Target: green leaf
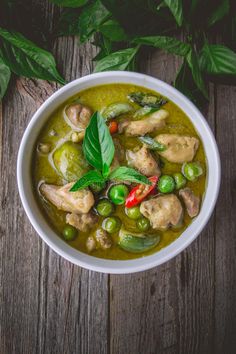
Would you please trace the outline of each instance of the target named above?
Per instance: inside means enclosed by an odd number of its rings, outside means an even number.
[[[89,125],[86,129],[85,136],[83,143],[83,151],[86,159],[90,165],[97,169],[101,171],[104,177],[106,177],[109,171],[109,168],[113,159],[115,150],[113,141],[108,128],[105,123],[104,119],[99,112],[95,112],[91,118]]]
[[[98,42],[92,43],[101,49],[100,50],[98,54],[91,60],[95,61],[98,61],[107,56],[112,52],[112,44],[111,40],[106,37],[104,37],[101,33],[100,36],[101,37]]]
[[[60,6],[67,7],[75,8],[83,6],[89,1],[87,0],[49,0],[52,2]]]
[[[4,62],[0,56],[0,100],[2,99],[6,91],[10,80],[11,74],[11,72],[9,68]]]
[[[207,22],[208,26],[209,27],[213,25],[220,20],[226,15],[228,14],[230,7],[229,0],[224,0],[220,2],[220,3],[215,9],[209,18]]]
[[[107,71],[112,70],[126,70],[129,66],[135,56],[137,52],[139,47],[134,47],[136,48],[129,48],[120,50],[116,52],[114,52],[98,61],[94,71],[95,72]]]
[[[78,35],[79,33],[79,15],[81,10],[80,9],[76,9],[66,8],[67,9],[63,9],[63,11],[61,14],[57,27],[57,35],[59,36],[63,36]]]
[[[24,36],[17,32],[10,32],[4,29],[0,28],[0,40],[3,59],[5,63],[15,74],[27,77],[33,77],[47,80],[52,81],[56,81],[62,84],[65,84],[65,80],[61,77],[57,71],[56,66],[55,60],[52,54],[38,47],[32,42],[25,38]]]
[[[98,31],[100,26],[101,25],[110,17],[110,13],[107,10],[99,0],[97,0],[92,2],[92,3],[85,6],[80,16],[79,22],[80,42],[82,43],[89,39],[95,31]]]
[[[199,90],[194,81],[192,75],[192,73],[186,60],[185,59],[179,70],[174,83],[174,86],[185,95],[194,103],[198,106],[203,106],[203,105],[206,101],[200,90]]]
[[[182,0],[164,0],[165,4],[168,6],[174,17],[179,27],[180,26],[181,26],[183,22],[183,9]]]
[[[223,74],[236,75],[236,53],[226,47],[222,45],[215,45],[205,44],[201,52],[200,59],[200,63],[201,69],[210,74]]]
[[[198,88],[207,99],[208,97],[208,93],[205,84],[200,67],[198,58],[193,48],[188,54],[186,57],[187,62],[191,70],[192,74],[194,80],[196,85]]]
[[[136,183],[140,183],[144,184],[151,185],[151,183],[146,176],[143,175],[134,169],[123,166],[121,167],[119,167],[112,171],[109,175],[109,179],[112,179],[124,181],[128,181]]]
[[[100,183],[104,182],[104,178],[103,177],[98,171],[92,170],[88,172],[83,176],[71,187],[70,191],[73,192],[74,192],[87,187],[94,183]]]
[[[105,22],[99,27],[100,32],[106,37],[110,39],[110,40],[114,42],[119,41],[123,41],[127,40],[127,35],[126,35],[124,30],[119,23],[119,22],[113,19],[110,19]]]
[[[191,46],[187,43],[180,41],[175,38],[166,36],[149,36],[147,37],[143,37],[135,38],[133,42],[136,43],[144,45],[152,46],[158,48],[163,49],[171,53],[182,56],[186,56],[190,51],[191,50]]]

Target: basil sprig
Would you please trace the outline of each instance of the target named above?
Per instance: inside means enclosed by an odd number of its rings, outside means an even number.
[[[94,183],[102,183],[108,180],[129,181],[134,183],[151,184],[147,177],[141,174],[134,169],[123,166],[117,168],[112,171],[109,170],[114,157],[115,149],[113,141],[108,128],[103,117],[99,112],[95,112],[91,118],[89,125],[87,126],[83,143],[83,150],[85,158],[91,166],[95,168],[95,170],[91,170],[79,179],[72,187],[70,191],[74,192],[87,187]]]

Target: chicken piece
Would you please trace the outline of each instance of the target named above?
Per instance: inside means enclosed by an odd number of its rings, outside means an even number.
[[[148,150],[146,146],[143,146],[141,149],[136,152],[129,150],[126,151],[126,157],[129,165],[136,169],[141,173],[147,176],[154,176],[152,175],[160,176],[161,172],[157,162],[152,155],[152,153]]]
[[[123,133],[123,132],[128,136],[142,136],[148,133],[150,133],[162,128],[165,126],[165,121],[169,114],[166,110],[162,109],[161,109],[149,115],[148,116],[148,117],[141,120],[133,121],[125,121],[120,123],[119,126],[119,133]]]
[[[80,190],[76,192],[69,192],[70,188],[74,185],[74,181],[63,186],[52,185],[43,183],[40,187],[40,191],[45,198],[47,199],[60,210],[78,214],[83,213],[88,213],[91,208],[94,204],[94,197],[91,191],[87,189]]]
[[[111,165],[110,168],[111,171],[117,168],[121,165],[123,160],[124,160],[125,155],[125,151],[123,147],[120,143],[118,139],[113,139],[114,144],[115,148],[115,152],[113,160]]]
[[[70,224],[71,225],[80,231],[85,232],[89,231],[98,221],[98,216],[94,214],[90,211],[89,213],[81,214],[70,213],[66,215],[66,223]]]
[[[69,106],[65,109],[65,113],[64,116],[67,123],[75,130],[80,131],[86,129],[87,126],[90,120],[92,113],[91,109],[78,103]]]
[[[181,203],[176,195],[172,194],[167,194],[169,195],[164,195],[158,196],[152,199],[142,202],[140,207],[140,211],[144,216],[150,220],[151,225],[154,229],[161,230],[165,230],[172,226],[177,226],[181,223],[183,214],[183,209]]]
[[[199,141],[196,137],[183,136],[176,134],[161,134],[157,136],[156,135],[155,141],[156,140],[160,143],[165,145],[167,150],[161,151],[158,153],[165,158],[170,162],[177,163],[181,163],[188,162],[192,161],[199,146]]]
[[[102,249],[107,249],[111,247],[112,246],[112,242],[111,238],[106,231],[100,228],[100,229],[97,230],[95,234],[95,237],[97,241],[100,245]]]
[[[190,188],[184,188],[179,191],[180,198],[181,196],[186,207],[188,215],[192,218],[198,215],[200,207],[200,198],[196,196]]]
[[[96,242],[93,236],[89,236],[86,241],[86,245],[88,252],[92,252],[95,248],[96,250]]]

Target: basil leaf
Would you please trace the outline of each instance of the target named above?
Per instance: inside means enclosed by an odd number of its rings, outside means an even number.
[[[80,7],[84,5],[89,1],[87,0],[49,0],[52,2],[60,6],[67,7],[75,8]]]
[[[178,40],[172,37],[164,36],[149,36],[147,37],[143,37],[135,38],[133,42],[136,43],[144,45],[152,46],[158,48],[163,49],[171,53],[182,56],[186,56],[190,51],[191,50],[191,46],[187,43]]]
[[[115,150],[113,141],[108,128],[105,123],[104,119],[99,112],[95,112],[91,118],[90,122],[87,128],[86,127],[85,135],[83,143],[83,151],[86,159],[90,165],[101,171],[104,177],[106,177],[109,171],[109,168],[113,159]]]
[[[0,28],[0,40],[2,45],[1,47],[3,59],[5,63],[15,74],[27,77],[32,77],[52,81],[56,81],[62,84],[65,84],[65,80],[60,76],[56,69],[56,65],[55,60],[52,54],[38,47],[32,42],[25,38],[24,36],[17,32],[10,32],[4,29]]]
[[[154,150],[161,151],[165,151],[166,149],[166,145],[162,144],[163,143],[160,143],[152,138],[148,136],[142,136],[144,137],[139,137],[139,140],[143,143],[147,145],[149,149]]]
[[[123,166],[121,167],[119,167],[112,171],[109,175],[109,179],[113,179],[117,180],[128,181],[136,183],[140,183],[144,184],[151,185],[151,183],[146,176],[143,175],[134,169]]]
[[[179,27],[180,26],[181,26],[183,22],[183,9],[182,0],[164,0],[165,4],[168,6],[174,17]]]
[[[193,79],[192,74],[192,73],[186,60],[185,59],[179,70],[174,83],[174,86],[185,95],[193,102],[198,106],[203,106],[204,103],[206,103],[205,97],[203,96],[201,92],[196,85]]]
[[[229,0],[223,0],[215,9],[209,18],[207,22],[208,26],[209,27],[213,25],[220,20],[226,15],[228,14],[230,7]]]
[[[80,9],[76,9],[66,8],[67,9],[63,9],[63,11],[58,22],[57,29],[57,35],[60,36],[69,36],[78,35],[79,33],[79,15],[81,11]]]
[[[85,6],[80,16],[79,21],[80,42],[83,43],[91,37],[94,32],[98,30],[100,25],[108,19],[111,15],[99,0],[97,0],[92,2],[92,3]]]
[[[94,72],[108,71],[111,70],[126,70],[132,62],[132,61],[135,56],[137,52],[139,47],[134,47],[136,48],[129,48],[120,50],[116,52],[114,52],[98,61],[95,68]]]
[[[94,170],[91,170],[84,175],[71,187],[70,191],[73,192],[74,192],[87,187],[94,183],[100,183],[104,182],[104,179],[100,173]]]
[[[2,99],[6,91],[10,80],[11,74],[11,72],[9,68],[4,62],[0,56],[0,100]]]
[[[112,52],[112,44],[111,40],[106,37],[105,37],[102,35],[100,35],[101,39],[100,37],[99,41],[94,42],[93,44],[100,48],[100,50],[98,54],[91,60],[95,61],[98,61],[107,56]]]
[[[186,57],[187,62],[191,70],[192,74],[194,80],[196,85],[198,88],[206,98],[208,98],[208,94],[207,91],[200,67],[199,63],[198,58],[193,48],[188,54]]]
[[[201,51],[200,58],[200,63],[201,69],[210,74],[232,74],[232,75],[236,74],[236,53],[226,47],[222,45],[215,45],[205,44]]]
[[[113,19],[109,19],[99,27],[100,32],[106,37],[110,39],[110,40],[114,42],[119,41],[123,41],[127,40],[127,35],[126,35],[124,30],[119,23],[119,22]]]

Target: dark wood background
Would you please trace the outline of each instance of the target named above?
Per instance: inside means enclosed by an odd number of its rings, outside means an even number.
[[[57,89],[57,85],[41,81],[20,78],[11,87],[7,96],[0,105],[0,164],[1,168],[0,251],[0,354],[39,353],[120,354],[189,354],[194,353],[205,354],[225,354],[236,353],[236,110],[236,86],[212,85],[210,89],[210,105],[204,113],[214,132],[219,146],[222,164],[222,181],[220,194],[215,212],[207,226],[195,242],[183,252],[170,262],[148,271],[131,275],[104,275],[77,267],[64,260],[48,248],[37,235],[31,226],[23,210],[18,194],[16,180],[16,161],[19,144],[24,131],[32,115],[44,100]],[[78,47],[76,38],[68,37],[55,40],[52,50],[58,60],[60,70],[68,81],[92,72],[91,58],[96,49],[89,44]],[[159,51],[144,55],[141,71],[171,83],[179,66],[179,59]],[[37,16],[50,30],[59,12],[46,1],[28,1],[31,5],[32,18]]]

